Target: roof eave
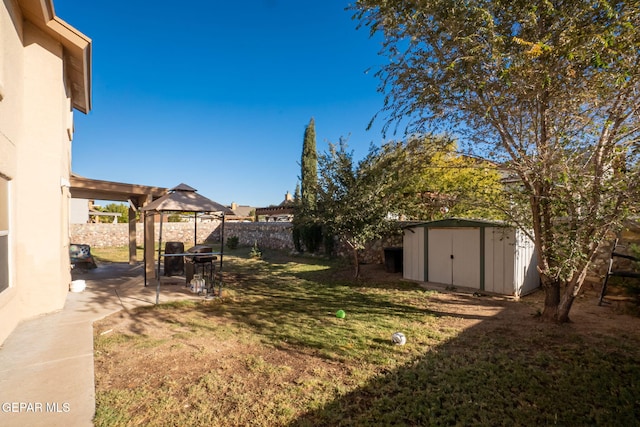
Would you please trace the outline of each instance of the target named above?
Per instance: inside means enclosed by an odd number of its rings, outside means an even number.
[[[91,71],[92,67],[91,39],[55,15],[53,4],[52,0],[21,0],[19,3],[25,19],[32,23],[61,44],[64,50],[65,58],[65,70],[67,74],[70,86],[72,107],[86,114],[92,109]]]

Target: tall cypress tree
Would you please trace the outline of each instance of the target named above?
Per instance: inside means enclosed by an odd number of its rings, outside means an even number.
[[[316,208],[317,170],[317,162],[316,139],[314,118],[311,118],[309,123],[305,128],[301,161],[301,198],[303,210],[308,211],[304,213],[309,216]]]
[[[322,238],[321,225],[317,223],[316,219],[317,187],[318,182],[317,171],[317,159],[315,126],[315,122],[312,117],[309,123],[305,128],[301,161],[301,202],[294,218],[294,228],[298,228],[300,233],[301,238],[307,251],[314,253],[319,249]]]

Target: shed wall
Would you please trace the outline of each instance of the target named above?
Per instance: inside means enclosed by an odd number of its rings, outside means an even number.
[[[516,241],[515,229],[510,228],[492,227],[485,230],[485,291],[509,295],[513,294],[514,288],[514,265]]]
[[[514,266],[515,283],[514,281],[515,296],[522,296],[532,292],[540,286],[540,279],[537,267],[537,254],[534,242],[522,231],[518,229],[515,233],[517,245],[516,246]]]
[[[425,262],[426,258],[425,253],[425,240],[424,242],[425,231],[425,227],[415,227],[417,228],[405,229],[404,231],[403,242],[403,277],[410,280],[425,281]]]
[[[431,227],[423,225],[404,230],[404,250],[403,254],[404,270],[403,277],[411,280],[426,281],[483,290],[498,294],[520,296],[531,292],[539,287],[539,277],[536,266],[535,246],[525,233],[515,228],[499,226],[461,227]]]

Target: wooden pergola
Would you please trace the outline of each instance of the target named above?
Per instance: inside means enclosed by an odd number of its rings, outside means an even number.
[[[129,264],[137,263],[136,250],[137,246],[136,237],[136,212],[152,202],[168,193],[168,189],[166,188],[99,180],[87,178],[72,174],[70,178],[70,193],[72,198],[85,199],[109,200],[127,202],[129,206]],[[145,239],[150,241],[144,241],[145,253],[145,259],[154,259],[154,219],[151,215],[144,218]],[[150,277],[154,277],[153,260],[149,266],[145,266],[145,270]]]

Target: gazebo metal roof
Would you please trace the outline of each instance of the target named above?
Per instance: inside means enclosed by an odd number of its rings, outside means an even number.
[[[197,190],[183,183],[169,190],[169,193],[152,202],[141,209],[147,212],[151,211],[160,212],[186,212],[209,213],[218,213],[228,215],[234,214],[230,209],[220,204],[197,193]]]

